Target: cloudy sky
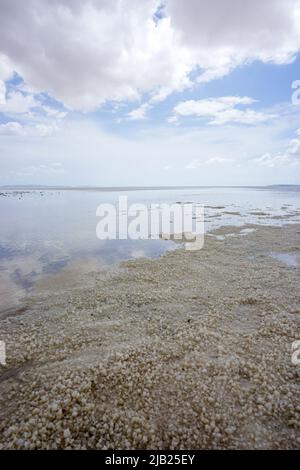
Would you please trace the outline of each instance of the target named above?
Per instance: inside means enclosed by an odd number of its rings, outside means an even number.
[[[224,185],[300,183],[300,0],[65,0],[0,0],[0,185],[18,184],[95,185],[103,186],[134,185]]]

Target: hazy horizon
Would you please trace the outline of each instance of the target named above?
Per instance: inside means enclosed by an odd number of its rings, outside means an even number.
[[[140,186],[97,186],[75,185],[53,185],[33,184],[21,185],[23,184],[11,185],[0,185],[0,189],[18,189],[22,188],[35,189],[47,189],[51,190],[56,189],[77,189],[114,190],[139,190],[147,189],[151,190],[162,189],[189,189],[212,188],[263,188],[286,187],[300,187],[300,184],[296,184],[280,183],[282,184],[266,185],[162,185],[158,186],[154,185]]]

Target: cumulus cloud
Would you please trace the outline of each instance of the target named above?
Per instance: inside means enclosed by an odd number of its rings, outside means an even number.
[[[159,5],[158,0],[123,0],[119,1],[97,0],[76,0],[71,2],[64,0],[47,0],[20,2],[16,0],[2,0],[0,4],[0,50],[10,58],[16,71],[37,91],[46,91],[72,109],[89,110],[95,109],[106,101],[136,100],[145,92],[159,90],[165,85],[173,90],[187,86],[189,82],[188,76],[191,66],[188,51],[180,44],[170,25],[170,18],[165,17],[155,23],[153,16]]]
[[[6,86],[3,80],[0,80],[0,106],[4,104],[5,104],[6,100]]]
[[[279,105],[268,112],[247,96],[222,96],[218,98],[197,99],[186,101],[186,95],[175,107],[167,121],[178,126],[176,131],[169,125],[161,124],[169,105],[173,107],[180,98],[170,97],[167,104],[160,106],[160,113],[153,113],[157,126],[148,126],[140,132],[134,131],[114,132],[115,121],[147,119],[152,108],[175,92],[198,86],[201,91],[206,90],[198,84],[223,77],[235,68],[256,60],[266,63],[286,64],[292,61],[300,50],[300,0],[252,0],[246,3],[239,0],[72,0],[0,0],[0,153],[6,157],[1,159],[1,180],[11,182],[15,171],[23,168],[28,176],[27,182],[43,182],[54,182],[58,174],[67,183],[115,185],[122,184],[165,184],[167,176],[170,184],[199,184],[199,172],[183,171],[200,167],[204,184],[249,183],[249,168],[255,176],[252,182],[263,182],[266,173],[276,179],[296,180],[295,162],[299,161],[299,135],[289,143],[285,140],[299,124],[298,109],[284,111]],[[185,116],[205,119],[211,126],[179,126]],[[65,172],[43,170],[42,164],[50,168],[56,158],[62,161]],[[96,110],[107,102],[102,114],[89,116],[83,113]],[[107,109],[115,113],[113,125],[107,115]],[[224,124],[246,123],[238,128]],[[103,129],[96,127],[103,116]],[[67,114],[68,109],[82,112]],[[135,172],[127,171],[130,165]],[[276,113],[281,119],[273,119]]]
[[[8,122],[0,125],[0,135],[30,137],[48,137],[58,130],[58,126],[61,121],[68,113],[47,105],[46,105],[33,94],[15,89],[4,93],[4,98],[1,103],[1,81],[0,83],[0,112],[4,115],[6,119],[12,119]]]
[[[9,59],[1,53],[1,45],[0,48],[0,105],[4,105],[6,102],[6,86],[5,82],[11,78],[13,74],[13,70],[9,62]],[[1,18],[0,20],[0,28],[1,26]]]
[[[236,0],[188,0],[166,0],[162,10],[160,0],[121,0],[117,1],[101,0],[28,0],[24,3],[17,0],[0,0],[0,78],[3,82],[9,78],[1,77],[1,68],[8,77],[14,69],[35,92],[45,91],[70,108],[86,111],[93,110],[108,101],[122,101],[137,100],[145,93],[149,93],[152,104],[164,99],[171,93],[191,86],[198,81],[202,82],[222,77],[241,64],[254,60],[279,64],[291,62],[300,48],[300,0],[253,0],[247,3]],[[0,95],[3,99],[3,83]]]
[[[40,137],[48,137],[52,135],[58,128],[56,124],[48,125],[44,124],[26,125],[21,124],[17,122],[12,121],[4,124],[0,124],[0,135],[5,136]]]
[[[5,81],[10,79],[13,75],[13,67],[8,57],[0,52],[0,79]]]
[[[146,114],[149,109],[151,109],[151,105],[148,103],[144,103],[144,104],[128,113],[127,115],[130,120],[142,120],[146,118]]]
[[[171,18],[173,28],[181,34],[183,43],[192,50],[197,64],[203,69],[198,77],[199,81],[208,81],[225,75],[235,67],[247,61],[256,60],[280,64],[291,62],[299,50],[300,42],[300,5],[299,0],[255,0],[244,2],[237,0],[190,0],[186,2],[179,0],[169,0],[166,5]]]
[[[8,93],[4,103],[0,104],[0,112],[10,115],[17,114],[23,114],[30,113],[32,109],[36,107],[40,107],[40,103],[35,99],[33,95],[25,95],[18,91],[13,91]]]
[[[236,106],[242,105],[243,106],[255,103],[254,99],[247,97],[242,97],[228,96],[226,97],[212,98],[200,100],[190,100],[178,103],[174,108],[175,118],[173,116],[173,121],[176,120],[176,116],[194,116],[206,118],[210,119],[210,124],[220,125],[228,123],[257,124],[258,123],[264,122],[275,116],[274,114],[267,114],[248,108],[244,109],[240,109]]]

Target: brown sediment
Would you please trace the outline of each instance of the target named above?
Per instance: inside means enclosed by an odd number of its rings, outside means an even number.
[[[268,216],[271,215],[267,213],[262,211],[250,211],[249,214],[259,216]]]
[[[238,211],[223,211],[223,214],[231,215],[235,215],[239,216],[242,214]]]
[[[294,217],[300,214],[298,213],[300,212],[292,212],[292,213],[281,215],[270,216],[269,218],[273,220],[283,220],[288,219],[292,217]]]
[[[257,226],[253,224],[245,224],[240,226],[228,225],[219,227],[209,232],[213,235],[221,236],[232,235],[238,235],[243,231],[251,229],[251,230],[256,228]]]
[[[269,251],[289,253],[299,246],[299,224],[278,228],[255,226],[256,231],[241,237],[226,238],[221,242],[206,236],[204,248],[197,252],[173,251],[157,260],[140,259],[123,263],[120,271],[94,274],[93,281],[82,276],[82,288],[49,292],[45,285],[22,315],[0,319],[0,339],[6,341],[8,366],[1,371],[5,378],[0,383],[0,448],[36,449],[55,448],[165,449],[194,448],[258,448],[287,449],[300,447],[300,368],[291,362],[291,343],[300,338],[299,268],[286,266],[269,255]]]
[[[7,308],[3,310],[0,311],[0,317],[1,321],[2,321],[8,317],[13,316],[17,316],[22,314],[27,311],[27,307],[28,306],[24,305],[20,307],[15,307]]]

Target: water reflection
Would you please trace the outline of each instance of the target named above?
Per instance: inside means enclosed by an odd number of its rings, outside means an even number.
[[[0,195],[0,213],[1,217],[0,236],[0,295],[1,301],[0,310],[6,309],[30,292],[37,281],[66,269],[76,262],[83,261],[88,269],[100,270],[104,267],[116,264],[123,260],[142,257],[157,258],[167,251],[178,248],[178,243],[164,240],[120,240],[100,241],[96,236],[96,209],[100,203],[117,203],[120,192],[74,191],[2,191]],[[128,204],[135,202],[145,204],[149,207],[151,203],[198,203],[205,205],[205,225],[206,231],[225,225],[241,226],[256,223],[277,225],[299,222],[300,192],[289,188],[266,189],[254,188],[202,188],[187,190],[188,189],[128,191],[120,193],[128,197]]]

